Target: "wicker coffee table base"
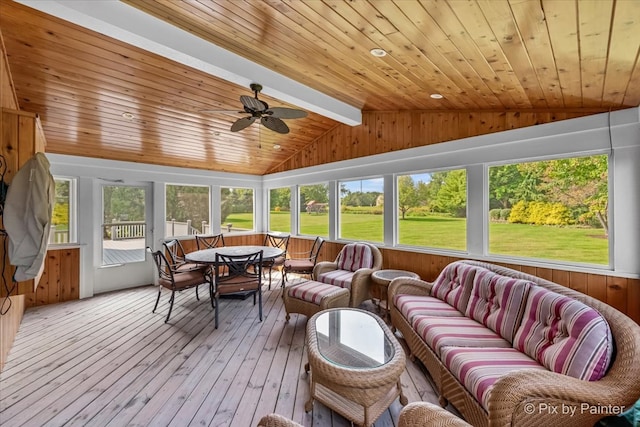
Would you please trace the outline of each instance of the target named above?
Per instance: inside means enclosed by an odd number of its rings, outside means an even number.
[[[310,411],[313,407],[313,401],[317,400],[357,425],[370,426],[391,404],[398,397],[403,406],[409,402],[402,392],[400,377],[405,368],[406,359],[402,347],[385,324],[380,318],[375,317],[381,327],[394,346],[394,356],[389,362],[379,367],[367,369],[359,369],[336,365],[330,362],[319,352],[315,328],[315,320],[313,317],[307,324],[307,337],[309,362],[304,369],[309,372],[310,390],[310,398],[305,404],[305,411]]]

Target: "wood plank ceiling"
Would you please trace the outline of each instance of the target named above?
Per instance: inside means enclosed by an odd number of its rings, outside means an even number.
[[[252,61],[365,111],[442,110],[498,111],[519,110],[584,110],[603,111],[640,105],[640,1],[629,0],[528,0],[372,1],[191,0],[187,1],[123,0],[126,3]],[[239,116],[202,113],[206,109],[238,109],[240,95],[251,95],[248,89],[13,2],[0,0],[0,24],[21,109],[41,114],[50,152],[261,175],[270,171],[339,123],[311,112],[306,119],[288,120],[292,133],[283,136],[254,126],[233,134],[228,128]],[[260,97],[271,105],[295,107],[264,95]],[[387,56],[377,59],[368,52],[373,48],[385,49]],[[132,120],[122,118],[123,111],[135,114]],[[444,99],[431,99],[431,93],[441,93]]]

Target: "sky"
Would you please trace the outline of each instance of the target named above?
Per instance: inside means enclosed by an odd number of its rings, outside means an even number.
[[[346,187],[349,191],[354,192],[362,191],[363,192],[383,192],[383,178],[381,177],[379,178],[367,179],[351,181],[341,181],[341,184],[345,184]],[[422,181],[426,183],[430,182],[431,176],[429,173],[418,173],[416,174],[411,174],[412,177],[415,183]]]

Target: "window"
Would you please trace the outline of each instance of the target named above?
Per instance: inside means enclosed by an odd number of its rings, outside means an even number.
[[[249,231],[254,230],[254,190],[243,188],[221,188],[221,228],[223,232],[240,231]]]
[[[75,209],[76,194],[75,190],[76,186],[76,180],[67,178],[55,178],[55,203],[53,209],[49,242],[51,244],[77,243],[76,228],[76,207]]]
[[[377,242],[382,242],[384,229],[383,216],[383,207],[384,203],[383,192],[383,178],[352,181],[343,181],[339,183],[341,212],[340,217],[340,239],[363,240]]]
[[[269,230],[290,233],[291,229],[291,211],[290,207],[291,197],[291,190],[288,186],[284,188],[271,189],[269,193],[269,204],[270,208],[269,213]]]
[[[466,238],[467,188],[466,169],[397,176],[398,202],[398,243],[404,245],[430,247],[466,251]]]
[[[210,206],[209,187],[204,186],[174,185],[167,184],[165,188],[166,216],[165,237],[193,235],[194,234],[210,234]]]
[[[305,185],[299,187],[299,234],[308,235],[329,237],[329,189],[328,184],[316,184],[314,185]]]
[[[489,185],[490,199],[489,252],[493,254],[609,265],[608,232],[608,155],[561,159],[493,166],[489,168]]]

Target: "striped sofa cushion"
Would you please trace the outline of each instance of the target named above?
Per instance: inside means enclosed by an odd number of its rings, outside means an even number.
[[[500,275],[485,269],[479,269],[475,275],[472,290],[466,312],[467,317],[473,318],[497,333],[508,341],[512,342],[516,329],[519,324],[529,288],[534,285],[530,282]]]
[[[492,386],[503,376],[514,371],[526,369],[547,369],[535,360],[513,348],[476,348],[444,347],[441,351],[441,361],[466,389],[472,394],[485,410],[488,410],[488,402]]]
[[[528,296],[522,323],[515,336],[514,347],[532,357],[550,370],[584,380],[594,381],[603,377],[611,361],[613,346],[611,332],[608,324],[601,314],[592,308],[574,299],[537,287],[532,287]]]
[[[462,317],[465,315],[447,303],[431,296],[422,296],[398,294],[394,296],[394,304],[407,321],[412,325],[415,315],[443,317]]]
[[[448,346],[471,347],[489,347],[508,348],[512,347],[510,343],[493,331],[474,320],[464,317],[443,317],[421,316],[414,316],[414,320],[412,326],[415,331],[434,352],[439,355],[442,348]]]
[[[453,262],[445,267],[435,281],[430,294],[441,300],[445,301],[460,311],[465,312],[471,291],[474,276],[477,270],[484,270],[483,268],[466,264],[461,262]]]
[[[288,287],[288,295],[293,298],[309,302],[314,304],[319,305],[324,297],[337,291],[336,286],[314,281],[308,281]]]
[[[344,288],[351,289],[351,282],[355,272],[348,271],[344,270],[334,270],[327,272],[320,275],[316,278],[317,281]]]
[[[359,243],[352,243],[344,246],[339,256],[337,263],[337,268],[343,270],[355,272],[357,270],[361,268],[371,268],[373,265],[373,255],[371,249],[368,245]]]

